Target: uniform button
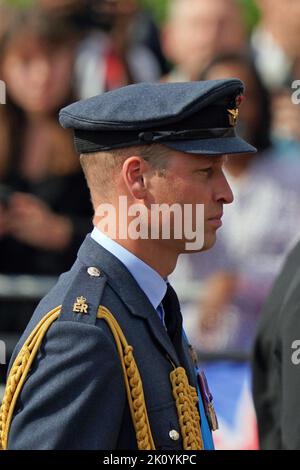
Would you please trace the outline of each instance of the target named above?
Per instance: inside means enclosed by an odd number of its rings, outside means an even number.
[[[95,267],[89,267],[87,270],[88,274],[93,277],[100,277],[101,273],[99,269]]]
[[[174,441],[175,441],[179,440],[180,436],[178,432],[175,430],[171,430],[169,433],[169,437]]]

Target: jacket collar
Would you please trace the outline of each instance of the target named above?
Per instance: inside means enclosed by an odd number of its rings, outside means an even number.
[[[90,237],[90,233],[84,241],[78,253],[78,259],[87,266],[92,266],[96,267],[106,275],[107,281],[110,286],[134,316],[142,318],[146,321],[150,329],[151,333],[159,344],[163,347],[167,354],[177,367],[179,365],[179,361],[173,345],[156,311],[142,289],[132,275],[121,261]]]
[[[132,275],[155,309],[157,309],[161,303],[167,291],[167,282],[159,275],[160,274],[134,254],[115,241],[111,239],[95,227],[94,228],[91,234],[91,238],[121,261]]]

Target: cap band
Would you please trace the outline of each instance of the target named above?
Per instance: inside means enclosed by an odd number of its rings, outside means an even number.
[[[75,130],[74,135],[75,148],[78,153],[85,153],[109,150],[137,145],[148,145],[153,143],[190,140],[229,138],[236,137],[235,128],[231,127],[229,128],[197,129],[192,129],[181,131],[157,131],[129,132],[119,131],[107,132]]]
[[[167,141],[190,140],[197,140],[201,139],[235,137],[236,135],[234,128],[220,128],[216,129],[199,129],[179,131],[152,131],[154,132],[149,131],[143,132],[139,134],[139,140],[147,143],[152,142]]]

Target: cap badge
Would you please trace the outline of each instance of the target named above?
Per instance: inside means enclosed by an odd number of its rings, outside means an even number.
[[[242,103],[244,101],[245,97],[243,94],[240,94],[236,96],[235,101],[235,107],[231,109],[227,109],[227,110],[229,114],[229,121],[231,126],[236,126],[239,114],[239,107]]]
[[[73,306],[73,312],[80,313],[88,313],[88,305],[86,302],[87,299],[85,297],[81,296],[79,297],[77,297],[77,299]]]
[[[231,126],[236,126],[239,114],[239,109],[237,108],[233,108],[235,109],[227,109],[227,110],[229,114],[229,121]]]

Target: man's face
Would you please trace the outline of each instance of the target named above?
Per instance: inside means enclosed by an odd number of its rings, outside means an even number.
[[[4,56],[2,65],[3,75],[8,91],[13,99],[25,112],[46,114],[51,113],[65,101],[70,91],[70,84],[72,80],[73,60],[73,53],[69,44],[53,47],[41,42],[36,36],[29,37],[21,35],[22,36],[9,46]]]
[[[163,42],[167,56],[187,74],[192,79],[196,79],[209,61],[217,54],[225,52],[239,50],[243,47],[244,41],[244,33],[241,20],[238,9],[235,7],[233,2],[226,0],[185,0],[177,4],[177,11],[171,19],[169,25],[166,29],[166,34]]]
[[[204,235],[204,245],[200,250],[196,249],[195,251],[200,251],[208,249],[214,245],[216,238],[216,231],[222,225],[221,220],[223,212],[223,204],[227,204],[233,202],[233,194],[223,173],[223,165],[226,157],[222,156],[198,156],[176,151],[170,151],[167,167],[162,177],[158,172],[154,174],[150,181],[149,190],[151,194],[151,202],[158,204],[166,203],[169,205],[176,203],[182,206],[189,204],[192,209],[193,226],[195,229],[196,219],[196,205],[204,204],[204,219],[203,223]],[[178,240],[173,238],[170,240],[161,240],[162,242],[173,246],[175,252],[181,253],[186,251],[186,239]]]
[[[261,11],[261,20],[267,30],[268,28],[277,43],[285,50],[285,52],[293,58],[299,56],[300,26],[300,2],[297,0],[257,0],[257,3]]]

